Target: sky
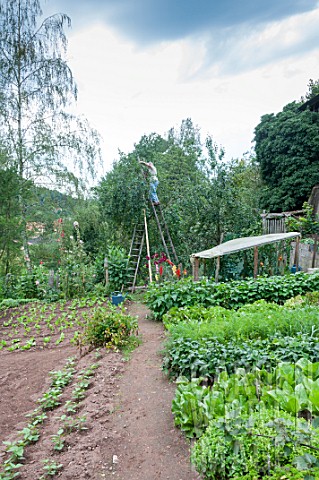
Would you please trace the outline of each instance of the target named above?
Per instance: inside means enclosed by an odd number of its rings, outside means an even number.
[[[119,158],[118,152],[130,153],[143,135],[154,133],[165,135],[172,126],[178,129],[183,119],[190,118],[200,129],[203,141],[208,134],[226,151],[226,159],[239,158],[253,149],[254,130],[263,115],[278,112],[289,102],[300,99],[306,93],[309,79],[317,80],[319,76],[319,0],[41,0],[45,16],[60,12],[68,14],[72,21],[72,28],[67,31],[68,43],[67,60],[78,86],[77,114],[84,115],[102,136],[103,173],[111,169],[113,161]]]

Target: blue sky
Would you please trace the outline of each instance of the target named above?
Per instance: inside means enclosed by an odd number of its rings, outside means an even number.
[[[68,33],[69,42],[68,61],[79,87],[78,113],[86,116],[102,135],[105,171],[109,169],[113,160],[118,157],[118,149],[126,153],[132,150],[143,134],[157,133],[164,134],[172,127],[178,127],[183,119],[189,117],[200,127],[203,137],[208,133],[226,149],[226,158],[239,157],[252,148],[253,132],[263,114],[280,111],[285,104],[304,96],[310,78],[319,79],[319,2],[314,0],[83,0],[47,0],[42,5],[46,15],[62,10],[72,18],[72,28]]]

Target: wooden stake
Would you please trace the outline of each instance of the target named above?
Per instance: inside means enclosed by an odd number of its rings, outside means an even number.
[[[215,278],[215,282],[218,283],[219,274],[220,268],[220,256],[218,256],[216,260],[216,265]],[[224,236],[224,232],[222,232],[220,236],[220,243],[218,244],[222,244]]]
[[[296,267],[296,271],[298,271],[299,263],[299,251],[300,241],[300,237],[297,237],[296,240],[295,253],[294,260],[294,264]]]
[[[314,245],[312,261],[312,268],[315,268],[316,266],[316,257],[318,245],[318,234],[315,234]]]
[[[105,285],[108,285],[109,281],[108,264],[108,260],[106,256],[104,259],[105,278]]]
[[[144,216],[145,232],[146,240],[147,252],[148,260],[149,278],[151,284],[152,282],[152,272],[151,268],[150,249],[149,242],[148,231],[146,215],[146,211],[144,208]]]
[[[215,278],[215,282],[218,283],[219,274],[220,268],[220,257],[219,255],[216,259],[216,265]]]
[[[256,245],[254,248],[254,278],[257,278],[258,272],[258,248]]]

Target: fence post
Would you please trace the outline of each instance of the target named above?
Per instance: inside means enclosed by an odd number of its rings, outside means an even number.
[[[51,289],[55,288],[54,287],[54,270],[49,270],[48,284]]]
[[[108,264],[108,260],[106,256],[104,259],[105,278],[105,284],[108,285],[109,281]]]
[[[256,279],[258,272],[258,248],[256,245],[254,248],[254,279]]]

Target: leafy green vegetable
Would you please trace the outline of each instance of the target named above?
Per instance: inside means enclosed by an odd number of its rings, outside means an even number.
[[[195,465],[197,471],[207,479],[224,480],[237,479],[253,480],[261,478],[266,479],[289,479],[300,480],[304,478],[313,479],[318,478],[319,470],[319,461],[315,454],[319,445],[319,431],[302,419],[295,419],[286,413],[279,410],[273,411],[262,410],[262,411],[240,417],[233,415],[226,416],[210,423],[205,433],[194,446],[192,453],[192,461]]]
[[[213,306],[220,306],[229,309],[238,308],[246,304],[251,303],[263,299],[267,301],[282,304],[287,300],[297,295],[319,290],[319,275],[315,273],[310,275],[299,271],[296,275],[292,275],[265,277],[260,277],[254,280],[236,281],[216,284],[214,281],[205,279],[195,283],[191,278],[184,279],[176,283],[170,282],[166,282],[162,284],[151,284],[146,295],[146,300],[149,307],[153,312],[155,318],[160,319],[173,307],[181,307],[199,305],[206,307]]]
[[[236,373],[229,375],[224,371],[219,374],[212,387],[202,385],[203,379],[199,378],[190,381],[183,376],[179,380],[172,406],[176,426],[180,427],[189,437],[201,436],[210,421],[231,414],[240,416],[256,411],[260,411],[264,408],[284,411],[295,416],[303,413],[308,417],[319,415],[319,363],[314,364],[305,359],[301,359],[294,364],[283,362],[269,372],[263,369],[254,368],[251,372],[247,372],[243,369],[237,369]]]

